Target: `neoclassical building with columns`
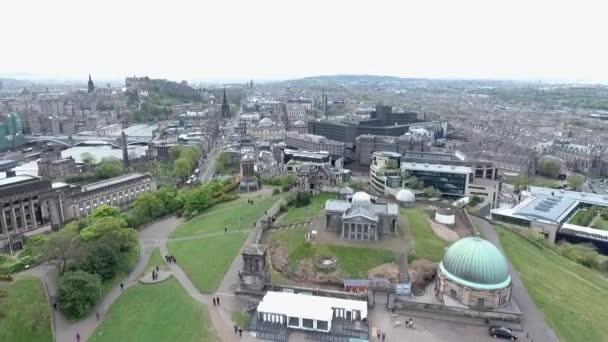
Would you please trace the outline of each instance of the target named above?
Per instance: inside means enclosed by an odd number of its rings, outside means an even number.
[[[357,240],[378,240],[384,238],[395,236],[398,231],[397,225],[398,211],[398,206],[394,203],[376,203],[374,198],[364,192],[357,192],[352,197],[345,199],[332,199],[327,201],[325,207],[325,223],[326,229],[335,232],[341,236],[339,238]]]

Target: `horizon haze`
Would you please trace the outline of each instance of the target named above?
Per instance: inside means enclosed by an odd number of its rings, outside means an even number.
[[[166,6],[148,2],[108,0],[102,3],[87,3],[65,0],[51,2],[25,1],[8,3],[3,6],[9,15],[0,24],[0,31],[5,32],[3,46],[9,47],[0,58],[0,75],[31,75],[38,78],[70,80],[84,79],[90,72],[96,80],[116,80],[133,75],[180,80],[210,81],[281,80],[321,75],[353,74],[364,75],[386,75],[409,78],[454,79],[504,79],[530,81],[607,83],[608,69],[602,67],[608,57],[608,48],[601,43],[608,26],[603,17],[605,4],[589,1],[568,2],[540,0],[532,3],[520,0],[497,4],[474,0],[455,3],[444,1],[409,2],[377,1],[372,5],[346,1],[308,1],[304,7],[274,0],[257,3],[236,0],[206,3],[177,0]]]

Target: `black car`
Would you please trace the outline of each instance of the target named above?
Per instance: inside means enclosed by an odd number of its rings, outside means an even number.
[[[511,329],[501,326],[491,326],[489,329],[489,334],[494,338],[500,338],[509,339],[513,341],[518,339],[517,338],[517,337]]]

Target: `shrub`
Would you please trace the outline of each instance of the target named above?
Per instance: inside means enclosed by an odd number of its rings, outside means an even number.
[[[302,207],[307,205],[310,204],[311,201],[311,197],[309,193],[305,192],[298,192],[295,198],[295,202],[294,203],[295,207]]]
[[[66,272],[58,279],[57,288],[57,301],[63,313],[69,318],[83,318],[93,308],[99,298],[100,294],[101,281],[99,276],[91,274],[81,270]]]
[[[562,243],[556,246],[556,251],[561,255],[573,261],[592,269],[600,269],[600,256],[593,245],[587,244],[578,244]]]
[[[272,194],[272,195],[276,195],[280,194],[281,190],[278,188],[274,188]]]

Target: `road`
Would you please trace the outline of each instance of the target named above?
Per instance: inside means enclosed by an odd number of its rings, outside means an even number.
[[[558,342],[559,340],[552,329],[546,322],[542,313],[530,297],[516,270],[510,264],[510,272],[512,280],[512,296],[523,315],[522,320],[522,325],[524,332],[529,333],[531,339],[535,341],[552,342]],[[497,234],[492,224],[485,220],[474,216],[470,216],[474,224],[478,228],[485,239],[491,242],[502,251],[502,247]]]

